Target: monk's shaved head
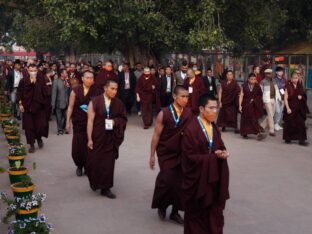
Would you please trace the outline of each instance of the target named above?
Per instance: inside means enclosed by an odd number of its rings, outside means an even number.
[[[115,80],[109,79],[105,82],[105,87],[108,87],[112,84],[117,84],[118,86],[118,84]]]
[[[173,94],[177,95],[181,92],[183,91],[187,91],[187,89],[185,89],[185,87],[181,85],[178,85],[174,88],[173,93]]]

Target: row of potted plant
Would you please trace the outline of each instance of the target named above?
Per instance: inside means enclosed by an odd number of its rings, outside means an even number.
[[[10,106],[0,94],[0,121],[7,141],[9,145],[9,150],[8,161],[10,166],[7,171],[8,173],[14,198],[10,198],[6,193],[0,193],[0,200],[8,206],[6,213],[2,219],[2,222],[7,223],[12,216],[15,216],[16,221],[11,222],[8,233],[11,234],[20,234],[39,233],[46,234],[50,233],[52,226],[47,223],[44,215],[41,215],[38,219],[38,213],[43,201],[46,199],[46,195],[41,193],[33,195],[33,192],[35,188],[35,184],[33,183],[31,178],[28,174],[28,168],[24,166],[26,155],[26,146],[19,141],[21,141],[18,121],[11,117]]]

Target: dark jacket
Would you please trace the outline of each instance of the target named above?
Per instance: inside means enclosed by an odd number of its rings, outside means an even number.
[[[217,95],[217,91],[216,80],[214,77],[211,77],[211,82],[209,82],[209,80],[207,76],[204,76],[203,79],[205,85],[206,93],[210,95],[216,96]]]
[[[167,89],[167,78],[168,77],[165,76],[161,77],[160,82],[160,95],[163,96],[167,94],[168,94]],[[174,85],[174,78],[175,77],[171,76],[171,88],[170,93],[174,92],[173,91]]]
[[[13,69],[14,70],[10,70],[7,77],[6,90],[10,92],[12,92],[14,89],[14,81],[15,77],[14,74],[15,70]],[[21,76],[21,80],[22,79],[23,75],[21,70],[20,72]]]
[[[124,72],[120,72],[118,75],[119,85],[118,91],[119,89],[119,94],[122,94],[124,92],[125,88],[125,74]],[[135,93],[136,85],[136,77],[132,71],[129,71],[130,85],[130,89],[132,93]]]

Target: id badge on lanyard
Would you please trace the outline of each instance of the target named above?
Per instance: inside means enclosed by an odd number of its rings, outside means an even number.
[[[188,90],[190,94],[193,93],[193,87],[191,86],[189,86]]]

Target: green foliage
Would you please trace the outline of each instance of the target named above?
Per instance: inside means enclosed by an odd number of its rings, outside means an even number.
[[[19,187],[28,187],[32,185],[33,185],[31,177],[27,175],[21,175],[21,182],[18,184],[22,185]]]
[[[3,114],[10,114],[11,113],[11,109],[9,105],[6,103],[1,103],[0,106],[0,113]]]
[[[24,145],[21,143],[17,144],[13,144],[9,146],[9,156],[25,156],[27,154],[26,150],[25,145]]]
[[[6,37],[15,37],[18,43],[42,53],[47,51],[64,52],[110,52],[114,50],[120,50],[126,58],[160,56],[163,52],[178,51],[196,51],[213,48],[225,48],[238,53],[248,50],[254,50],[273,49],[286,44],[304,40],[312,40],[312,6],[308,0],[297,1],[293,0],[280,1],[276,0],[239,0],[197,0],[193,1],[187,0],[168,1],[162,0],[129,0],[125,1],[105,0],[77,0],[73,1],[63,0],[10,0],[8,1],[0,1],[0,32],[2,41],[10,40]]]
[[[40,218],[36,218],[34,219],[30,218],[30,219],[24,221],[20,220],[14,221],[11,223],[10,230],[11,232],[8,233],[21,234],[37,233],[40,234],[47,234],[51,233],[52,226],[50,224],[46,223],[46,219],[44,216],[40,216]]]
[[[8,206],[7,211],[2,220],[3,223],[8,223],[8,222],[10,218],[11,217],[16,214],[18,210],[29,210],[41,207],[46,198],[46,194],[42,193],[39,193],[30,197],[18,198],[18,197],[13,199],[9,198],[6,193],[1,192],[0,195],[0,200],[2,200],[2,202]]]

